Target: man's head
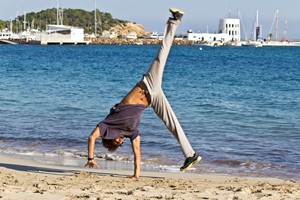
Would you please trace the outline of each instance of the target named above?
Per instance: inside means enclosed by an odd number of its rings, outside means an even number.
[[[103,139],[102,137],[102,144],[106,149],[107,147],[108,151],[113,152],[119,147],[123,145],[124,139],[124,137],[118,137],[116,138],[111,140]]]

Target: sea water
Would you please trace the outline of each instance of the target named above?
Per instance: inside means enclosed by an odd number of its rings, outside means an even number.
[[[300,180],[300,47],[275,47],[263,48],[241,47],[225,47],[173,46],[166,65],[163,80],[163,88],[167,97],[184,129],[191,144],[197,153],[202,156],[202,161],[189,171],[195,173],[213,173],[233,175],[275,177]],[[96,125],[108,114],[110,108],[121,100],[142,77],[158,51],[159,46],[118,46],[55,46],[1,45],[0,50],[0,153],[43,157],[41,162],[75,166],[84,166],[87,154],[87,138]],[[147,170],[168,171],[177,171],[184,161],[180,147],[174,137],[168,131],[149,106],[143,114],[139,130],[141,134],[142,167]],[[121,168],[127,165],[132,166],[133,158],[129,139],[115,154],[107,153],[98,139],[96,146],[95,153],[102,168]]]

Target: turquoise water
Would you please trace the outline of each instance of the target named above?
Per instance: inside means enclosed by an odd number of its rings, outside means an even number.
[[[247,176],[266,176],[300,180],[300,64],[300,48],[287,47],[269,48],[225,47],[213,48],[193,46],[173,46],[166,66],[163,82],[163,88],[193,147],[204,159],[190,171],[197,173],[216,173]],[[159,46],[29,46],[23,45],[15,46],[1,45],[0,53],[0,153],[8,153],[28,155],[42,155],[46,161],[49,157],[80,159],[86,155],[87,138],[97,123],[107,115],[111,106],[118,102],[140,79],[156,54]],[[184,160],[179,145],[149,107],[143,114],[140,127],[143,165],[153,170],[177,170]],[[133,160],[129,141],[114,154],[108,154],[99,141],[96,147],[96,155],[104,160],[112,159],[119,163],[129,163]]]

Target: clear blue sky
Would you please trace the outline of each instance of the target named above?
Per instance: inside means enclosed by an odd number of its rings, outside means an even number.
[[[276,10],[279,9],[279,27],[278,36],[282,37],[285,26],[285,22],[287,19],[287,39],[300,38],[300,16],[299,12],[300,4],[300,0],[248,0],[250,1],[238,0],[151,0],[96,0],[98,9],[103,12],[110,12],[113,17],[139,23],[143,25],[146,31],[155,31],[162,32],[164,23],[169,15],[168,10],[169,7],[178,7],[186,12],[182,22],[177,31],[185,33],[189,28],[196,32],[206,32],[207,28],[211,32],[217,31],[218,27],[219,19],[229,17],[229,9],[232,17],[237,17],[237,10],[240,10],[244,26],[249,37],[251,32],[257,9],[259,12],[259,22],[262,26],[263,35],[267,35],[270,31]],[[35,12],[56,6],[56,0],[0,0],[0,19],[4,20],[8,20],[15,17],[18,9],[19,14],[24,14],[24,12]],[[59,4],[64,8],[78,8],[90,11],[94,9],[94,0],[59,0]]]

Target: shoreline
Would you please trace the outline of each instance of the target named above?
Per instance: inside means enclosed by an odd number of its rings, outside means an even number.
[[[92,169],[80,167],[71,167],[40,164],[31,160],[8,156],[0,154],[0,194],[0,199],[42,199],[46,200],[55,199],[122,199],[208,199],[212,198],[233,199],[297,199],[300,195],[300,183],[295,181],[269,178],[252,178],[233,176],[227,176],[207,174],[180,173],[176,172],[169,173],[165,172],[157,172],[141,171],[141,177],[138,179],[129,179],[124,177],[131,175],[132,171],[120,170]]]
[[[182,166],[178,162],[166,164],[167,163],[153,162],[153,159],[149,160],[144,159],[141,163],[141,172],[176,174],[186,173],[196,175],[206,174],[207,175],[219,175],[227,177],[254,178],[274,178],[287,181],[288,180],[299,182],[299,177],[296,172],[289,171],[289,172],[274,168],[264,167],[252,168],[258,165],[264,165],[261,163],[253,163],[249,161],[241,164],[238,166],[223,166],[213,165],[204,161],[201,161],[183,173],[178,169]],[[85,154],[74,154],[64,153],[60,154],[42,153],[26,153],[0,152],[0,157],[3,156],[9,158],[14,158],[14,160],[20,160],[28,162],[32,165],[34,163],[39,166],[42,165],[46,165],[50,167],[64,167],[79,168],[83,170],[87,169],[83,167],[86,163],[86,158]],[[105,154],[95,156],[96,161],[100,166],[100,170],[127,171],[132,174],[134,165],[132,159],[123,157],[121,156],[123,155]]]
[[[134,45],[138,46],[143,45],[160,45],[161,40],[157,39],[149,39],[139,38],[135,39],[125,38],[99,38],[95,39],[85,39],[84,41],[76,43],[75,41],[71,42],[61,42],[63,41],[50,42],[50,44],[43,44],[39,41],[34,41],[36,40],[26,42],[11,40],[0,40],[0,44],[8,45],[7,44],[13,45],[17,44],[28,45],[41,45],[45,46],[52,45],[59,45],[57,46],[64,45]],[[293,42],[289,43],[281,42],[271,42],[256,43],[258,44],[253,43],[249,44],[244,41],[238,42],[230,42],[224,43],[220,41],[197,41],[189,40],[178,38],[173,41],[173,46],[189,46],[212,47],[248,47],[268,47],[266,48],[275,47],[300,47],[300,42]]]

